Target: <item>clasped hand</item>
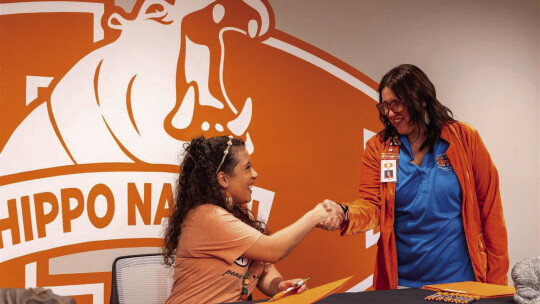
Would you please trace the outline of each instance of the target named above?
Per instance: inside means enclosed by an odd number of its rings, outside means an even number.
[[[345,215],[342,208],[336,202],[326,199],[320,204],[326,210],[327,216],[325,220],[321,222],[316,226],[325,230],[332,231],[338,230],[345,219]]]

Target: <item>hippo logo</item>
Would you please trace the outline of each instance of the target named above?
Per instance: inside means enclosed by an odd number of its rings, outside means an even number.
[[[452,170],[452,166],[450,162],[445,154],[440,154],[439,156],[438,154],[436,159],[438,167],[443,170],[446,171]]]
[[[380,128],[375,105],[377,98],[374,81],[334,57],[274,28],[274,14],[266,0],[188,0],[182,1],[140,0],[128,14],[108,0],[94,2],[46,1],[0,3],[1,40],[16,46],[2,51],[3,80],[0,86],[0,169],[0,272],[14,275],[0,278],[2,287],[51,287],[56,292],[77,297],[79,303],[107,303],[110,289],[110,268],[88,269],[80,261],[88,252],[96,262],[118,249],[161,246],[161,229],[174,202],[174,187],[184,144],[197,135],[211,136],[232,134],[243,139],[259,174],[249,208],[273,230],[291,223],[290,215],[299,216],[301,212],[291,208],[291,202],[305,210],[326,197],[353,197],[364,141],[356,139]],[[359,256],[374,255],[373,238],[360,241],[361,235],[336,243],[336,250],[355,247],[359,250],[343,250],[343,260],[358,260],[348,266],[358,268],[363,288],[367,287],[372,266],[360,264]],[[308,239],[296,249],[302,255],[323,251],[321,257],[336,260],[318,247],[324,244],[324,235]],[[284,270],[301,271],[301,265],[292,260],[282,262]],[[314,284],[323,283],[327,270],[321,268],[320,275],[312,273]],[[348,168],[334,177],[337,168]],[[348,269],[335,264],[335,269]]]
[[[225,54],[224,37],[230,32],[238,33],[252,39],[260,39],[269,29],[269,14],[262,2],[246,0],[240,10],[250,10],[243,24],[226,16],[225,5],[233,5],[227,2],[210,5],[213,1],[180,1],[175,6],[163,1],[146,1],[137,9],[138,13],[124,17],[118,13],[112,13],[107,21],[107,28],[121,32],[117,40],[88,54],[74,66],[55,84],[49,99],[41,103],[22,122],[4,145],[0,159],[4,175],[32,170],[76,164],[103,163],[119,163],[178,164],[178,152],[183,142],[198,133],[232,134],[245,137],[249,153],[254,149],[248,130],[252,114],[252,101],[249,96],[241,101],[229,98],[224,80],[224,66]],[[206,14],[212,16],[213,24],[214,32],[189,31],[190,27],[197,27]],[[42,142],[39,153],[21,147],[38,140]],[[22,157],[29,160],[25,162],[12,161]],[[213,94],[210,90],[211,84],[218,88]],[[210,117],[215,117],[215,122],[206,121]],[[202,113],[216,111],[214,115]],[[41,124],[39,128],[35,128],[36,123]]]
[[[248,264],[249,260],[246,258],[240,257],[235,260],[235,264],[236,264],[241,267],[246,267]]]

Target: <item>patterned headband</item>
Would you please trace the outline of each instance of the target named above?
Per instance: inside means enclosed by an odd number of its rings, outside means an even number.
[[[216,171],[216,173],[218,173],[225,159],[229,152],[230,147],[232,146],[232,142],[233,136],[231,135],[228,136],[229,139],[227,143],[227,147],[224,151],[223,153],[224,153],[223,157]]]

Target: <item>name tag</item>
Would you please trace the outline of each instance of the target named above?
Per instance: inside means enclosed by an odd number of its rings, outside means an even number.
[[[388,159],[386,160],[381,160],[381,182],[394,183],[398,182],[397,181],[397,164],[395,159]]]

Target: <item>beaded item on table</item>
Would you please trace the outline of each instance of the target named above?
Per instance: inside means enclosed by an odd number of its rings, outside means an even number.
[[[425,300],[430,301],[431,301],[460,304],[467,304],[480,300],[479,296],[475,295],[460,293],[436,292],[438,293],[425,297]]]
[[[242,301],[243,301],[247,300],[248,296],[248,293],[249,277],[251,274],[249,270],[249,269],[253,263],[253,260],[252,260],[247,268],[246,274],[243,277],[242,284],[242,288],[241,297]]]

